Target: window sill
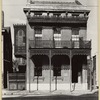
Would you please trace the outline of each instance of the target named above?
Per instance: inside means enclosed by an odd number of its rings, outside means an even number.
[[[57,77],[57,80],[62,80],[63,82],[63,77],[62,76],[58,76],[56,77],[55,75],[53,78],[52,76],[52,81],[54,81]]]
[[[38,80],[36,79],[44,81],[44,77],[42,76],[34,76],[33,81]]]

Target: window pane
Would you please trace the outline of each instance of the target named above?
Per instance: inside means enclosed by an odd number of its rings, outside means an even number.
[[[61,76],[61,68],[53,68],[54,77],[55,76]]]
[[[36,67],[34,72],[34,76],[42,76],[42,67]]]
[[[42,28],[35,28],[35,34],[42,34]]]
[[[59,28],[54,28],[54,34],[61,34],[61,31],[60,33],[61,29]]]
[[[79,35],[79,29],[77,28],[73,28],[72,31],[72,35]]]

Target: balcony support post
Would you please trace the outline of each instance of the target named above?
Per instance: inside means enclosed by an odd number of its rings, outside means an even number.
[[[70,50],[70,91],[71,93],[71,89],[72,79],[72,40],[70,40],[71,45]]]
[[[70,47],[70,91],[71,93],[71,89],[72,79],[72,49]]]
[[[26,33],[26,62],[27,60],[26,67],[26,86],[27,90],[29,90],[30,93],[30,57],[29,44],[29,38],[28,33],[30,32],[28,32],[30,27],[28,23],[28,22],[27,20]]]
[[[50,74],[50,93],[51,91],[51,48],[49,51],[49,62]]]

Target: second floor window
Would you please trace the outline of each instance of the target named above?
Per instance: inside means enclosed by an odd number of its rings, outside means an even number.
[[[42,28],[38,27],[40,28],[36,27],[35,30],[35,40],[41,40],[42,38]]]
[[[42,34],[42,28],[38,27],[40,28],[37,27],[33,30],[35,30],[35,34]]]
[[[79,29],[77,28],[73,28],[72,31],[72,41],[79,41]]]
[[[61,29],[59,28],[54,28],[54,40],[56,41],[60,41],[61,39]]]

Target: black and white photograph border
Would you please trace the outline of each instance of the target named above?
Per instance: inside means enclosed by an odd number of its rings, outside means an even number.
[[[62,100],[98,100],[99,83],[98,82],[99,78],[98,77],[98,65],[99,67],[98,60],[98,9],[99,3],[98,5],[98,0],[16,0],[2,0],[2,11],[1,15],[2,19],[2,32],[1,36],[2,50],[2,72],[1,70],[2,78],[2,100],[41,100],[39,99],[46,100],[57,100],[55,99]]]

